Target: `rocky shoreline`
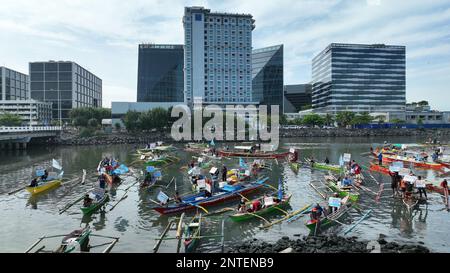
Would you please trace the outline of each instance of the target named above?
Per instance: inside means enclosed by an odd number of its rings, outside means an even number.
[[[420,242],[417,244],[399,244],[395,242],[387,242],[384,235],[380,234],[379,240],[373,241],[360,240],[356,237],[342,237],[334,235],[328,236],[304,236],[301,238],[293,240],[286,236],[273,243],[262,242],[256,239],[244,242],[229,249],[227,253],[277,253],[281,252],[286,253],[372,253],[430,253],[431,251]]]
[[[393,137],[402,136],[419,136],[425,139],[432,138],[439,138],[443,136],[450,136],[450,129],[342,129],[309,129],[287,130],[280,130],[280,138],[315,137],[366,137],[389,136]],[[101,145],[124,144],[144,144],[158,141],[162,141],[166,143],[175,143],[168,132],[158,132],[140,133],[136,134],[123,132],[117,132],[110,134],[103,134],[87,137],[79,137],[77,132],[72,131],[70,132],[64,132],[61,137],[53,140],[48,144],[77,146],[80,145]],[[189,142],[187,141],[176,141],[179,142]]]

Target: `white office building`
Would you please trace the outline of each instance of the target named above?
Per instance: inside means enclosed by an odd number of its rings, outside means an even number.
[[[20,116],[24,125],[50,125],[52,118],[52,104],[49,102],[44,102],[33,100],[22,100],[18,99],[16,100],[0,100],[0,114],[4,113],[8,113],[13,114]]]
[[[216,13],[202,7],[186,7],[183,19],[185,40],[184,63],[184,99],[186,104],[191,105],[195,99],[200,99],[205,104],[241,104],[252,103],[252,70],[251,66],[252,42],[252,31],[255,27],[252,15],[244,14]]]

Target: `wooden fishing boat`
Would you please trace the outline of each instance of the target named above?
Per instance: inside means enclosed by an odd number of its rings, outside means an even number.
[[[41,182],[41,184],[35,187],[33,187],[27,186],[26,189],[27,191],[33,195],[34,195],[50,190],[60,186],[62,182],[62,179],[54,179],[56,180],[44,181],[46,182]]]
[[[300,166],[300,163],[296,162],[289,162],[289,165],[293,172],[297,174],[299,170]]]
[[[83,229],[75,230],[63,238],[61,244],[55,252],[58,253],[68,253],[72,252],[77,249],[81,250],[82,251],[86,251],[89,247],[88,248],[89,240],[89,235],[92,233],[88,225],[87,227]]]
[[[316,231],[316,227],[319,222],[319,224],[318,228],[322,231],[327,228],[331,226],[345,214],[351,207],[351,202],[350,204],[344,201],[344,205],[343,203],[340,208],[334,212],[326,216],[321,216],[323,217],[318,220],[309,219],[305,224],[306,226],[310,231],[312,234]]]
[[[185,226],[184,239],[185,253],[189,253],[193,252],[200,242],[201,231],[202,217],[201,213],[195,215],[188,224],[189,225]]]
[[[408,163],[420,168],[432,169],[437,170],[441,170],[444,166],[443,164],[430,162],[419,161],[409,158],[401,156],[383,156],[383,162],[389,163],[397,161],[400,161]]]
[[[335,192],[337,192],[338,193],[340,197],[344,197],[349,196],[349,200],[352,202],[357,202],[359,198],[359,193],[355,192],[352,187],[339,187],[337,183],[337,181],[329,180],[328,183],[329,188]]]
[[[88,215],[94,212],[102,207],[105,203],[109,201],[109,194],[105,192],[104,192],[102,196],[99,197],[101,198],[95,198],[97,199],[93,200],[91,205],[87,207],[82,206],[81,209],[83,215]],[[93,190],[94,195],[96,195]]]
[[[441,160],[437,160],[436,163],[438,163],[442,165],[444,166],[442,167],[449,168],[450,170],[450,162],[446,162]]]
[[[238,199],[242,195],[250,193],[255,191],[262,187],[264,183],[268,180],[268,178],[264,178],[257,181],[244,184],[226,185],[220,188],[210,196],[206,196],[206,193],[204,191],[184,196],[179,203],[173,202],[167,204],[162,206],[163,205],[151,208],[163,215],[177,213],[185,211],[193,210],[200,207],[202,208],[215,205],[231,200]]]
[[[426,185],[426,189],[430,191],[432,191],[440,194],[445,195],[445,189],[442,187],[435,185],[431,183],[427,183]],[[450,190],[450,188],[447,189]]]
[[[288,195],[283,197],[281,201],[277,203],[273,203],[272,205],[265,207],[255,212],[240,212],[229,216],[232,221],[237,222],[245,221],[265,214],[276,212],[280,212],[280,210],[278,209],[288,206],[289,203],[292,195]],[[254,200],[247,202],[251,204]],[[263,197],[259,198],[258,199],[262,201]]]
[[[369,170],[372,171],[383,173],[383,174],[390,175],[390,171],[388,167],[381,165],[383,166],[377,165],[379,164],[370,163],[370,167]]]
[[[286,158],[289,154],[289,152],[279,153],[273,153],[257,152],[253,153],[249,152],[229,151],[218,150],[218,154],[223,157],[232,157],[253,158],[274,159]]]
[[[316,169],[327,170],[335,172],[339,172],[338,173],[342,171],[342,167],[338,165],[334,165],[322,163],[319,163],[315,162],[314,164],[313,162],[312,168]]]
[[[177,162],[180,160],[176,157],[170,156],[167,156],[156,159],[152,159],[148,161],[144,164],[145,166],[162,167],[166,166],[175,162]]]

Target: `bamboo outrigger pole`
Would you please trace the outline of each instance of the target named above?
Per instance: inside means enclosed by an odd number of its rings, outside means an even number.
[[[171,227],[174,222],[175,221],[171,220],[166,227],[163,232],[161,236],[153,248],[153,252],[156,253],[158,251],[159,247],[165,236]]]
[[[178,239],[177,249],[177,253],[179,253],[181,244],[182,236],[183,219],[184,219],[185,214],[184,211],[181,215],[180,220],[179,220],[177,229],[176,236]]]

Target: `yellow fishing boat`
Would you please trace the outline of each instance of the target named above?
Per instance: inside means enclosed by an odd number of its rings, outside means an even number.
[[[57,180],[52,180],[44,183],[35,187],[29,187],[31,186],[26,187],[26,190],[32,194],[32,195],[41,193],[48,190],[55,188],[60,186],[62,181],[61,179],[55,179]]]

